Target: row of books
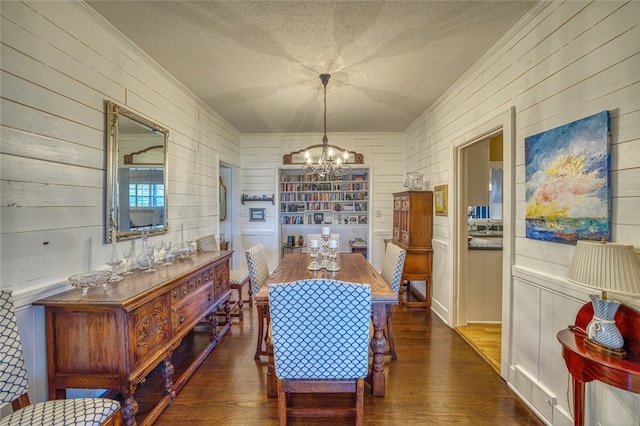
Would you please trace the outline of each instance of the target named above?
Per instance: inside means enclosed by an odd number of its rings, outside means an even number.
[[[333,175],[329,175],[322,178],[316,175],[312,176],[301,174],[296,174],[282,173],[280,180],[282,182],[324,182],[347,181],[368,181],[368,173],[352,173],[348,175],[345,175],[340,178],[338,178]]]

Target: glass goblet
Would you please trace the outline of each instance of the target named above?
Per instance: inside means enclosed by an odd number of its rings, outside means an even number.
[[[110,266],[111,266],[112,271],[112,275],[111,276],[108,280],[108,282],[118,282],[124,279],[124,277],[118,274],[117,271],[118,266],[123,262],[119,259],[118,259],[116,254],[116,257],[112,258],[108,261],[105,263]],[[107,286],[107,282],[103,283],[103,287],[106,288]]]
[[[171,251],[172,245],[172,241],[168,241],[164,243],[165,256],[164,257],[164,263],[165,265],[169,265],[173,264],[173,259],[174,255]]]
[[[125,271],[121,274],[124,275],[130,275],[134,273],[130,270],[130,260],[133,255],[133,248],[130,246],[126,246],[121,249],[122,251],[123,257],[125,260]]]
[[[163,263],[162,256],[161,258],[160,254],[163,249],[164,244],[162,240],[153,245],[155,254],[154,258],[155,262],[154,263],[158,264]]]
[[[156,272],[153,268],[154,260],[154,246],[149,245],[145,248],[147,260],[148,268],[144,271],[147,272]]]

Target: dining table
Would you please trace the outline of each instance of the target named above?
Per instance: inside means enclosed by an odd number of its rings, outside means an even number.
[[[286,283],[309,279],[329,279],[360,284],[369,284],[371,288],[371,317],[374,330],[370,342],[373,358],[366,381],[370,386],[374,396],[385,396],[385,388],[384,354],[387,346],[384,330],[387,319],[387,309],[388,305],[398,304],[398,297],[380,274],[361,253],[340,253],[337,259],[339,271],[315,270],[308,270],[310,259],[308,254],[287,254],[270,275],[265,285],[253,296],[258,309],[264,309],[269,324],[268,311],[268,297],[269,285]],[[267,335],[266,348],[268,354],[267,393],[269,397],[277,397],[277,382],[272,343]]]

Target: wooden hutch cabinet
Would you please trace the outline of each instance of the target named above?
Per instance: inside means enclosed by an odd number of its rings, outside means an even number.
[[[152,424],[166,406],[173,402],[176,394],[229,329],[231,321],[228,303],[231,292],[229,284],[230,259],[232,251],[198,252],[186,259],[177,259],[173,265],[155,265],[153,274],[138,270],[120,282],[108,284],[106,290],[101,287],[91,288],[85,296],[75,289],[34,302],[45,307],[49,399],[64,399],[69,388],[110,390],[113,397],[122,398],[124,425]],[[215,310],[223,306],[227,322],[218,327]],[[205,320],[205,326],[198,325]]]
[[[407,252],[402,277],[402,282],[408,282],[408,291],[412,291],[410,281],[426,281],[426,289],[425,300],[421,302],[403,302],[401,296],[398,303],[402,306],[430,308],[431,298],[431,281],[432,259],[433,250],[431,241],[432,235],[433,193],[429,191],[406,191],[393,194],[394,203],[393,216],[393,236],[392,241]]]

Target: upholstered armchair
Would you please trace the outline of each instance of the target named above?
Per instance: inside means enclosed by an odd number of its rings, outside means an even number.
[[[55,400],[30,404],[28,394],[28,379],[16,319],[15,310],[10,291],[0,291],[0,403],[7,403],[11,401],[14,413],[0,420],[0,426],[35,425],[110,425],[122,425],[120,403],[114,400],[102,398],[84,398]]]
[[[258,244],[245,251],[248,268],[252,295],[256,295],[265,284],[269,276],[269,269],[263,246]],[[262,355],[268,355],[266,348],[266,334],[268,327],[269,314],[266,307],[262,308],[258,305],[258,337],[256,351],[253,359],[259,360]]]
[[[310,279],[289,283],[271,285],[269,289],[269,306],[271,318],[271,337],[274,351],[275,369],[277,381],[279,424],[287,425],[287,417],[355,417],[357,425],[363,425],[364,382],[368,369],[369,323],[371,312],[371,286],[324,279]],[[315,400],[313,407],[290,406],[288,402],[293,393],[354,393],[355,403],[353,407],[335,406],[321,407]]]
[[[406,251],[393,243],[389,242],[386,246],[382,271],[381,275],[393,290],[397,296],[399,292],[404,264],[406,256]],[[392,356],[393,361],[397,359],[393,338],[392,319],[391,305],[387,305],[387,321],[385,329],[385,333],[389,347],[389,351],[385,353]]]

